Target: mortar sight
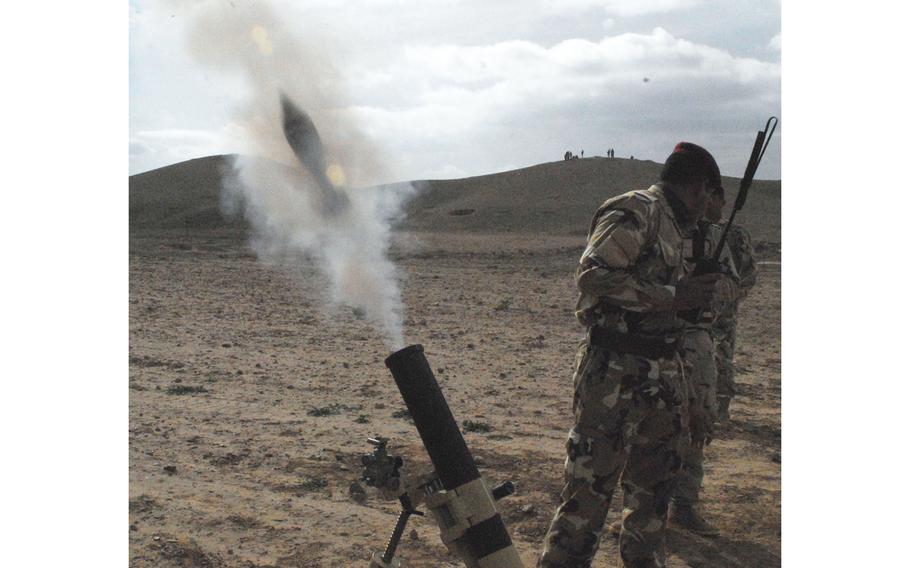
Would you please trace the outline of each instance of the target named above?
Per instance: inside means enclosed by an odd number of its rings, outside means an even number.
[[[403,464],[402,458],[388,454],[387,448],[388,438],[378,436],[374,438],[368,438],[368,442],[375,447],[371,454],[361,456],[362,470],[361,479],[370,486],[380,488],[386,488],[395,490],[399,488],[400,476],[399,470]]]

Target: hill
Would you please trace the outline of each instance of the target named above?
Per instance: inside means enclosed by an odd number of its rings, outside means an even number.
[[[221,211],[221,183],[223,176],[230,172],[229,156],[223,155],[194,159],[135,175],[129,177],[129,229],[210,229],[228,227],[243,227],[243,222],[226,218]]]
[[[593,212],[605,199],[631,189],[647,188],[658,176],[662,165],[655,162],[614,158],[588,158],[579,160],[551,162],[505,172],[454,180],[430,180],[422,184],[424,188],[407,206],[407,215],[399,229],[428,232],[537,233],[560,235],[579,235],[585,232]],[[220,211],[220,190],[222,177],[227,170],[229,156],[214,156],[187,161],[132,176],[129,180],[131,230],[242,228],[242,222],[225,218]],[[753,185],[746,208],[738,217],[757,241],[780,243],[780,181],[757,180]],[[740,179],[724,177],[723,181],[729,192],[728,199],[731,203]]]

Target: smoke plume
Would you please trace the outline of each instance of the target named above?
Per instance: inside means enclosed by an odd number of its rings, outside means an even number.
[[[396,350],[404,346],[403,307],[395,268],[386,255],[390,240],[390,224],[414,189],[410,184],[375,186],[385,176],[380,155],[345,109],[342,79],[332,65],[326,43],[308,35],[308,30],[289,30],[266,3],[207,3],[198,4],[188,40],[194,58],[211,69],[243,75],[248,91],[247,102],[236,111],[236,131],[244,148],[233,164],[233,175],[227,177],[224,189],[225,203],[242,208],[253,229],[252,246],[261,259],[271,262],[314,264],[324,273],[330,285],[326,298],[334,308],[346,306],[365,316],[381,330],[389,349]],[[304,111],[318,131],[325,157],[325,172],[312,172],[296,157],[282,131],[282,94]],[[346,206],[341,212],[319,206],[325,196],[326,178]]]

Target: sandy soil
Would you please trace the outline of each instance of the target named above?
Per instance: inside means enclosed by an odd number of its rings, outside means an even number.
[[[413,425],[398,413],[404,406],[383,361],[388,352],[373,329],[348,311],[328,313],[320,302],[321,279],[308,267],[265,267],[234,239],[161,232],[130,237],[130,567],[319,567],[366,566],[371,552],[382,548],[395,520],[398,505],[368,488],[365,502],[354,500],[348,489],[360,476],[360,455],[370,452],[368,436],[388,436],[391,450],[404,457],[407,470],[418,471],[430,465]],[[571,313],[575,297],[571,273],[583,243],[576,237],[533,239],[509,236],[423,234],[402,239],[393,256],[402,273],[409,343],[422,343],[456,419],[486,423],[491,431],[464,434],[484,474],[493,481],[514,480],[518,493],[498,504],[526,566],[533,566],[560,488],[565,434],[571,423],[571,363],[582,332]],[[732,403],[733,421],[708,449],[704,500],[708,514],[723,530],[719,539],[704,539],[673,530],[670,539],[670,566],[775,566],[780,564],[780,269],[773,260],[761,265],[760,282],[743,307],[738,362],[742,395]],[[460,566],[441,543],[431,519],[414,518],[398,551],[404,566]],[[607,537],[594,566],[617,566],[617,546]]]

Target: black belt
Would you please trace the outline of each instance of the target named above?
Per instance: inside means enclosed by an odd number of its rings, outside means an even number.
[[[678,339],[674,337],[652,336],[624,333],[597,326],[592,326],[589,331],[588,338],[588,343],[618,353],[631,354],[651,359],[672,359],[678,349]]]

